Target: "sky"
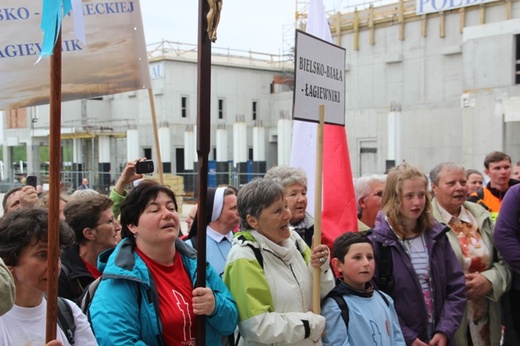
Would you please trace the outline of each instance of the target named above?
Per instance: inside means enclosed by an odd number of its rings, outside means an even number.
[[[297,1],[301,4],[304,0],[264,0],[260,1],[246,0],[223,0],[223,5],[220,21],[217,32],[218,37],[213,47],[273,54],[282,54],[284,49],[284,33],[290,32],[285,37],[294,37],[294,27]],[[147,44],[156,43],[164,40],[197,45],[198,25],[198,0],[140,0],[145,36]],[[345,8],[347,1],[337,0],[323,0],[327,12]],[[364,0],[354,0],[362,2]]]

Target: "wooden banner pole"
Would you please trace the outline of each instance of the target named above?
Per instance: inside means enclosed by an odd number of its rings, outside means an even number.
[[[61,28],[50,59],[50,104],[49,165],[49,207],[48,230],[48,237],[47,300],[46,329],[46,342],[56,339],[57,327],[57,314],[58,316],[57,303],[58,281],[60,272],[59,263],[59,220],[60,186],[61,150],[61,107],[62,73],[62,56],[61,47],[62,39]]]
[[[161,156],[160,144],[158,132],[158,128],[157,124],[155,106],[153,94],[153,90],[150,88],[148,91],[151,110],[151,114],[153,127],[154,139],[156,149],[157,163],[157,170],[159,177],[160,184],[164,184],[163,171],[163,166]],[[133,157],[128,159],[134,159]],[[151,157],[146,159],[152,159]]]
[[[323,152],[324,121],[325,106],[320,104],[319,109],[319,123],[317,129],[316,154],[315,192],[314,230],[313,243],[313,248],[321,244],[322,234],[321,226],[322,216],[322,182]],[[317,314],[321,313],[320,298],[320,293],[321,271],[319,268],[314,268],[313,283],[313,312]]]

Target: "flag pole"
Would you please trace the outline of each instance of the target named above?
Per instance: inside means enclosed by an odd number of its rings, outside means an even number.
[[[154,137],[154,141],[156,149],[157,163],[157,170],[159,177],[160,184],[162,185],[164,184],[163,171],[163,166],[161,156],[160,142],[159,141],[158,130],[156,116],[155,106],[153,92],[152,88],[149,88],[148,90],[151,112],[152,120]],[[150,157],[146,159],[151,159]]]
[[[208,0],[199,0],[198,48],[197,77],[197,127],[198,131],[197,138],[198,172],[198,202],[197,223],[198,227],[197,232],[197,278],[196,287],[206,287],[206,227],[207,213],[206,209],[208,170],[208,159],[210,148],[210,116],[211,94],[211,42],[206,32],[208,25],[207,15],[210,11]],[[204,315],[197,315],[197,331],[196,338],[197,346],[205,346],[206,318]]]
[[[46,328],[46,343],[56,339],[58,310],[57,309],[57,300],[59,269],[59,221],[60,185],[61,151],[61,98],[62,76],[62,58],[61,45],[62,41],[61,28],[58,28],[59,32],[57,38],[50,60],[50,123],[49,146],[50,159],[49,166],[49,206],[48,229],[48,236],[47,301]]]
[[[319,107],[319,123],[317,129],[316,152],[316,162],[315,185],[315,208],[314,225],[313,248],[321,244],[322,240],[322,231],[321,227],[322,215],[322,178],[323,156],[323,145],[324,123],[325,106],[322,103]],[[321,272],[321,268],[314,268],[313,283],[313,312],[316,314],[320,314],[321,310],[320,301],[320,292]]]

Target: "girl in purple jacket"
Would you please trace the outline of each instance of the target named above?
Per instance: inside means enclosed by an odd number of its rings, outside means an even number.
[[[376,261],[376,272],[374,276],[374,283],[389,294],[394,300],[401,328],[407,345],[417,346],[438,345],[456,345],[453,336],[460,323],[466,300],[465,277],[445,233],[451,229],[433,219],[429,193],[427,189],[428,179],[417,167],[404,163],[389,171],[382,199],[382,210],[378,215],[375,227],[370,237],[374,245]]]

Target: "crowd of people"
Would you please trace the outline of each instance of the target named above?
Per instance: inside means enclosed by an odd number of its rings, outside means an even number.
[[[413,164],[403,163],[380,175],[363,176],[354,180],[359,228],[348,229],[334,241],[332,249],[323,244],[313,244],[314,221],[307,209],[307,178],[303,169],[283,165],[271,168],[264,177],[255,179],[237,190],[230,186],[209,187],[204,212],[206,218],[200,226],[197,206],[191,209],[186,220],[188,232],[182,235],[177,198],[171,189],[152,180],[131,184],[144,176],[135,173],[135,161],[129,161],[108,197],[91,190],[87,180],[73,195],[61,197],[59,230],[61,251],[59,267],[57,339],[45,345],[196,345],[197,319],[204,317],[206,345],[214,345],[438,345],[519,345],[520,317],[516,312],[520,304],[520,184],[520,161],[513,167],[510,155],[494,151],[485,157],[483,174],[454,162],[440,162],[427,173]],[[48,204],[31,185],[10,190],[3,199],[4,216],[0,222],[0,345],[44,345],[46,319]],[[206,244],[206,285],[197,285],[197,253],[199,244]],[[205,229],[203,241],[196,234]],[[92,295],[84,306],[86,292]]]

